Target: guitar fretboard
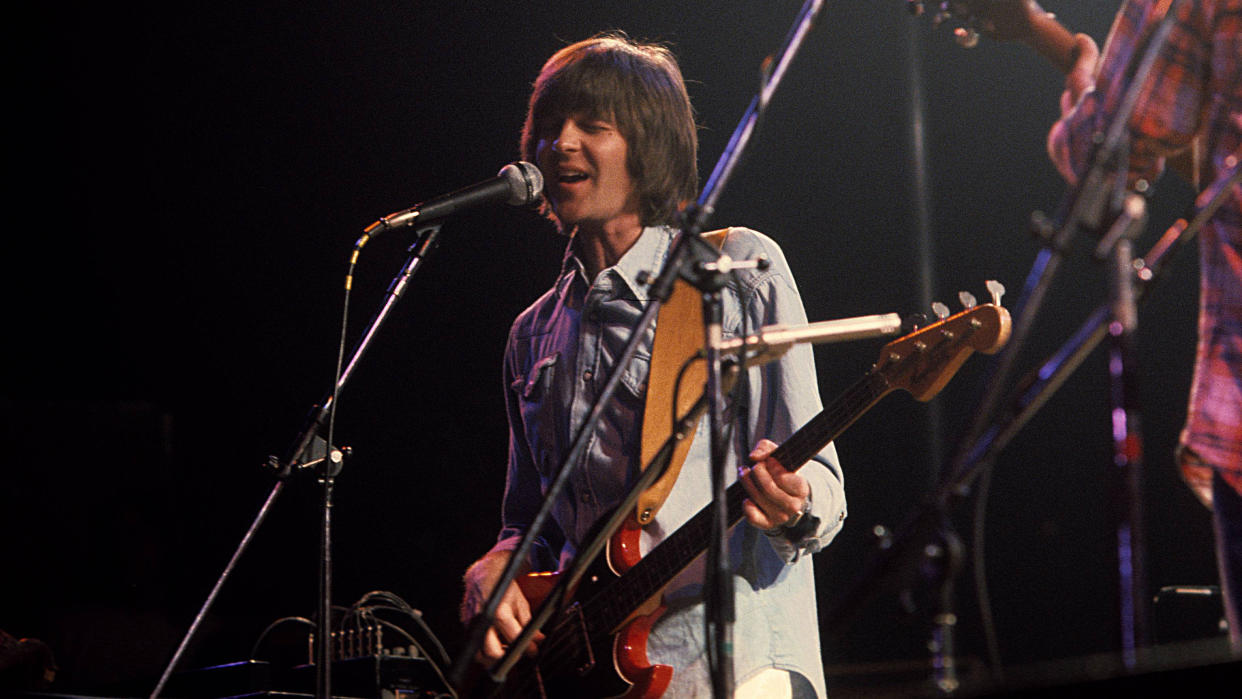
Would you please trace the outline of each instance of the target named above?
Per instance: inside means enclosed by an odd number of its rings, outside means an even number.
[[[641,605],[659,592],[679,573],[687,567],[703,552],[711,534],[711,505],[701,510],[652,550],[622,576],[582,605],[582,612],[593,634],[611,634]],[[840,434],[892,389],[882,373],[872,371],[856,382],[836,400],[774,450],[772,456],[789,470],[797,470]],[[728,521],[731,527],[743,518],[742,502],[747,498],[741,482],[734,482],[726,491]]]

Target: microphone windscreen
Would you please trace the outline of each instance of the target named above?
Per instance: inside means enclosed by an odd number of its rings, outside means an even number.
[[[538,202],[542,194],[544,184],[542,174],[534,164],[524,161],[518,161],[507,165],[497,174],[505,179],[509,187],[509,197],[505,203],[516,206],[525,206]]]

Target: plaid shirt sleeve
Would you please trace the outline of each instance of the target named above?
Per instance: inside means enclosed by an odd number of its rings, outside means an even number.
[[[1164,157],[1188,147],[1203,123],[1205,111],[1211,106],[1205,91],[1211,66],[1211,45],[1201,7],[1207,3],[1189,1],[1181,3],[1181,11],[1142,88],[1137,107],[1130,118],[1130,183],[1140,178],[1152,181],[1163,167]],[[1075,108],[1060,121],[1060,142],[1052,149],[1061,171],[1077,180],[1088,167],[1096,138],[1107,130],[1125,95],[1131,72],[1141,60],[1149,35],[1169,5],[1170,0],[1130,0],[1119,12],[1107,40],[1097,76],[1095,89],[1085,94]]]

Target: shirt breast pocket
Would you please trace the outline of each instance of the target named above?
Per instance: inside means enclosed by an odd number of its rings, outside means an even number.
[[[511,386],[524,402],[542,400],[549,391],[557,362],[559,358],[559,354],[552,354],[537,360],[525,377],[518,377]]]
[[[635,354],[622,376],[621,382],[631,399],[645,400],[651,360],[649,355],[640,352]]]
[[[552,412],[556,410],[553,384],[560,354],[551,354],[538,359],[524,376],[517,376],[509,386],[515,395],[521,416],[523,434],[531,449],[531,455],[539,469],[545,472],[550,468],[548,464],[542,463],[541,459],[556,453],[555,434],[556,417]]]

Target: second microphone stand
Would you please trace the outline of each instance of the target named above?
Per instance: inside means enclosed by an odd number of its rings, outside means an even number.
[[[402,296],[410,279],[436,244],[441,226],[435,223],[418,229],[418,241],[409,249],[410,255],[388,288],[384,301],[355,347],[348,364],[338,371],[332,389],[320,403],[312,409],[301,431],[284,457],[272,457],[267,464],[277,476],[276,482],[212,588],[150,695],[154,699],[160,695],[229,577],[273,507],[289,478],[295,474],[314,473],[322,486],[315,650],[316,667],[315,682],[317,699],[331,698],[331,662],[332,528],[333,488],[349,450],[331,446],[333,417],[338,397],[347,384],[378,331]],[[363,245],[373,236],[387,228],[387,223],[382,220],[368,227],[355,246],[351,260],[351,270]],[[352,283],[352,273],[346,281],[346,299]],[[343,343],[337,366],[343,356]]]

